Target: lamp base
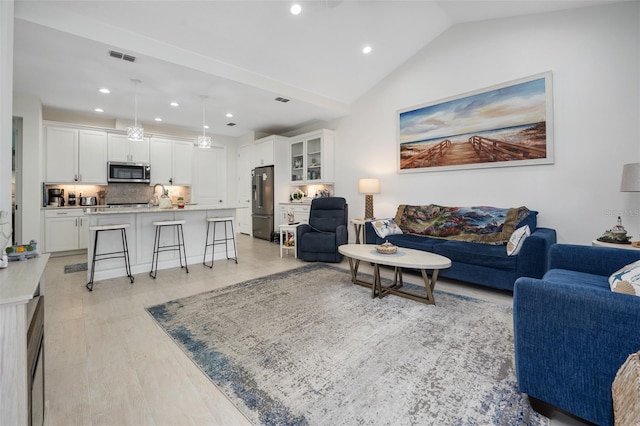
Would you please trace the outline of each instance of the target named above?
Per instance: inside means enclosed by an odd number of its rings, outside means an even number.
[[[365,195],[365,219],[370,220],[370,219],[374,219],[373,210],[373,195],[369,194]]]

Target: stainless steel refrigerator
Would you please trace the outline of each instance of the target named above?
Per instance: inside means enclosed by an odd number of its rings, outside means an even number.
[[[270,240],[274,229],[274,169],[272,165],[265,167],[258,167],[252,170],[252,228],[254,237],[263,239]]]

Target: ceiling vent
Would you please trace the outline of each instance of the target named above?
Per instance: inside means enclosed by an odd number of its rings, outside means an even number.
[[[236,123],[230,122],[225,125],[232,127],[236,125]]]
[[[112,50],[109,51],[109,56],[114,57],[112,58],[120,59],[134,63],[136,59],[136,57]]]
[[[281,97],[278,97],[274,99],[279,102],[286,103],[290,101],[290,99],[285,98]]]

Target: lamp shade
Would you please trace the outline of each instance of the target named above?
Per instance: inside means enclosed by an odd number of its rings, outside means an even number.
[[[376,194],[380,193],[380,183],[378,179],[372,178],[364,178],[359,180],[358,185],[358,189],[359,193],[364,194]]]
[[[620,191],[625,192],[640,192],[640,163],[632,163],[630,164],[624,164],[623,169]]]

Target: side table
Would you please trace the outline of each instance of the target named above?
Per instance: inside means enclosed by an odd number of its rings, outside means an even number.
[[[286,250],[288,255],[290,249],[293,249],[294,257],[297,258],[296,248],[297,244],[296,235],[296,229],[299,223],[293,224],[287,224],[279,225],[280,241],[280,257],[283,258],[283,250]],[[293,243],[293,245],[285,245],[290,239]]]
[[[350,220],[350,223],[354,225],[355,232],[356,238],[355,243],[357,244],[366,243],[365,230],[365,224],[368,222],[374,221],[377,219],[370,219],[356,218]],[[362,239],[360,238],[362,234]]]
[[[592,246],[598,246],[614,248],[623,249],[636,250],[640,250],[640,247],[633,246],[632,244],[620,244],[603,242],[596,239],[595,238],[592,242]]]

